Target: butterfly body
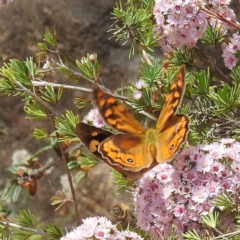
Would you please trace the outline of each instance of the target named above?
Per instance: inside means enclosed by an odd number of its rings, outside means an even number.
[[[155,166],[159,163],[167,162],[171,161],[177,152],[180,146],[185,140],[187,135],[189,119],[185,114],[175,114],[178,107],[181,102],[185,86],[185,68],[183,65],[179,70],[171,86],[170,91],[167,95],[161,112],[156,125],[156,128],[152,128],[145,130],[141,123],[137,121],[129,111],[113,97],[98,88],[94,89],[94,95],[99,111],[107,123],[120,132],[119,134],[107,136],[98,144],[98,153],[105,162],[129,178],[135,179],[141,177],[143,173],[144,173]]]

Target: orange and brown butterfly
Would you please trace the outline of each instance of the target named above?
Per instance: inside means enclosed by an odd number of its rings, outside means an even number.
[[[185,141],[187,136],[189,120],[187,116],[183,114],[176,114],[177,109],[181,102],[185,88],[185,67],[183,64],[178,71],[170,88],[170,92],[167,95],[155,128],[144,129],[144,128],[122,104],[118,103],[117,99],[104,92],[97,87],[94,91],[94,95],[97,107],[102,116],[109,125],[122,133],[114,134],[103,134],[103,138],[95,144],[96,150],[90,150],[99,156],[108,164],[128,178],[133,179],[139,178],[146,172],[155,166],[159,163],[168,162],[172,160],[180,147]],[[91,147],[84,136],[84,132],[89,131],[88,136],[91,136],[91,128],[97,137],[98,133],[95,128],[83,126],[81,124],[77,126],[77,131],[78,135],[84,144],[89,148]],[[78,130],[81,126],[81,131]]]

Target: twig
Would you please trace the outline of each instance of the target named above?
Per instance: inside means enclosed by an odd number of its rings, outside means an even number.
[[[39,81],[31,81],[32,85],[36,87],[51,86],[54,88],[62,88],[70,90],[79,91],[83,92],[92,93],[93,91],[92,89],[86,88],[75,86],[68,85],[64,84],[53,83],[45,81],[41,81],[43,80]]]
[[[80,217],[79,213],[78,206],[77,202],[74,188],[71,173],[70,175],[70,170],[69,170],[67,162],[68,162],[67,159],[63,146],[59,141],[58,144],[62,159],[63,160],[65,169],[67,173],[68,180],[70,187],[73,203],[75,209],[76,225],[77,227],[80,223]],[[56,126],[54,122],[54,119],[52,115],[50,115],[50,118],[52,122],[52,124],[56,132],[56,136],[58,140],[60,138],[59,134],[56,130]]]
[[[55,115],[59,115],[59,113],[58,113],[47,103],[42,99],[35,94],[31,91],[25,87],[18,81],[14,81],[15,85],[18,87],[26,93],[31,96],[39,103],[45,107],[47,109],[53,114]]]
[[[139,45],[139,49],[141,53],[142,51],[142,55],[145,60],[149,66],[152,66],[152,63],[148,56],[148,55],[142,45]]]
[[[213,17],[214,18],[222,21],[227,23],[228,24],[234,27],[238,30],[240,30],[240,28],[239,24],[233,22],[224,17],[224,16],[217,13],[215,13],[205,8],[201,7],[201,10],[209,14],[209,16]]]
[[[139,113],[146,116],[151,119],[155,121],[157,121],[157,119],[148,113],[142,110],[140,111],[139,112]]]
[[[44,231],[37,230],[35,229],[22,226],[20,226],[20,225],[8,222],[9,221],[0,220],[0,224],[4,225],[4,226],[16,228],[24,231],[31,232],[35,234],[41,235],[47,237],[48,237],[48,233],[47,235]]]
[[[76,220],[78,226],[80,222],[80,221],[78,208],[76,198],[74,189],[72,181],[71,175],[67,166],[67,160],[65,155],[64,150],[61,143],[58,143],[59,148],[61,153],[61,156],[65,164],[67,174],[70,186],[71,192],[73,199],[75,210],[76,216]],[[50,113],[53,113],[49,116],[55,115],[58,115],[58,113],[49,105],[39,97],[35,94],[23,86],[20,82],[16,81],[15,80],[15,85],[19,87],[21,89],[26,93],[31,96],[38,102],[44,106]],[[55,125],[53,121],[53,125],[55,129]],[[59,138],[58,133],[55,134],[57,134],[57,138]]]
[[[222,239],[226,237],[231,237],[237,234],[240,234],[240,230],[230,233],[225,234],[215,237],[209,239],[212,240]]]
[[[40,168],[36,169],[33,169],[33,173],[30,175],[37,178],[39,176],[43,176],[41,175],[47,171],[45,170],[47,170],[56,164],[56,163],[61,161],[61,159],[59,158],[57,159],[45,164],[45,165]]]
[[[207,62],[211,70],[216,76],[217,77],[224,82],[229,82],[229,80],[227,76],[220,70],[206,54],[198,47],[194,47],[194,50]]]

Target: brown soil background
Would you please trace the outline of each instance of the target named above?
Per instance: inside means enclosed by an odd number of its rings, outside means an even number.
[[[39,51],[37,43],[42,41],[44,33],[56,30],[59,50],[62,57],[66,57],[73,67],[75,61],[88,53],[97,53],[99,58],[103,65],[101,78],[106,85],[112,89],[125,83],[129,80],[137,80],[139,59],[135,57],[128,59],[129,44],[123,45],[114,39],[108,40],[111,34],[106,32],[112,27],[111,12],[116,2],[112,0],[55,0],[49,1],[15,0],[13,3],[0,10],[0,53],[2,57],[13,58],[23,60]],[[45,127],[47,122],[33,122],[28,120],[23,110],[23,104],[20,98],[2,96],[0,100],[0,127],[8,132],[0,137],[0,160],[1,164],[0,175],[0,191],[12,176],[4,170],[11,165],[12,155],[15,150],[25,149],[31,153],[35,152],[46,143],[33,139],[32,134],[34,127]],[[131,196],[127,193],[116,196],[116,192],[109,182],[109,167],[103,163],[92,169],[89,175],[76,188],[80,217],[83,219],[90,216],[101,215],[106,216],[111,219],[114,223],[118,222],[107,210],[111,209],[116,203],[131,203]],[[21,194],[21,199],[17,204],[7,203],[2,204],[12,210],[12,217],[21,209],[29,208],[39,215],[39,223],[43,226],[49,223],[59,223],[64,227],[73,226],[74,217],[72,205],[68,203],[68,207],[56,212],[55,207],[50,205],[50,198],[57,190],[61,189],[60,176],[65,173],[63,163],[59,163],[52,172],[44,177],[39,181],[37,194],[33,197],[26,196],[25,192]],[[63,113],[68,109],[80,114],[79,110],[74,105],[74,97],[85,95],[77,92],[66,91],[62,101],[57,110]],[[59,75],[52,81],[74,84],[65,79],[65,76]],[[49,157],[57,157],[53,152],[42,156],[39,160],[44,164]],[[86,85],[84,79],[78,86]]]

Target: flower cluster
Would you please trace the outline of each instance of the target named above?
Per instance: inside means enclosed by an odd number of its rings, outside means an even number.
[[[218,19],[210,17],[212,16],[201,9],[201,8],[207,6],[214,15],[216,13],[235,23],[237,22],[235,14],[227,5],[231,2],[230,1],[212,0],[199,1],[191,0],[181,0],[173,1],[159,0],[155,0],[155,6],[153,12],[155,16],[156,22],[156,32],[161,36],[160,40],[160,44],[166,52],[170,51],[174,48],[184,47],[185,46],[190,48],[195,46],[199,38],[201,38],[207,28],[208,23],[212,25],[216,29],[220,29],[223,34],[227,29],[231,29],[230,25]]]
[[[142,240],[144,239],[137,234],[133,232],[129,231],[124,231],[120,232],[117,228],[116,225],[114,225],[108,220],[104,217],[90,217],[83,220],[83,224],[78,227],[61,238],[61,240],[84,240],[89,239],[116,240]]]
[[[135,205],[135,210],[137,217],[137,223],[143,230],[147,231],[156,239],[169,236],[174,224],[180,240],[182,233],[194,229],[201,235],[201,217],[206,215],[214,209],[217,196],[226,191],[234,198],[239,200],[237,190],[240,186],[240,143],[229,138],[218,143],[217,142],[209,145],[200,145],[184,149],[172,166],[166,163],[160,164],[150,171],[146,173],[140,181],[139,187],[134,197]],[[221,217],[222,224],[234,230],[233,222],[235,218],[228,218],[222,212]]]
[[[230,69],[234,68],[236,66],[237,62],[237,60],[235,56],[240,50],[240,35],[234,33],[228,44],[223,50],[223,52],[222,56],[224,60],[225,65]]]
[[[176,1],[155,0],[155,6],[153,11],[155,16],[157,25],[156,30],[161,37],[160,44],[165,51],[169,51],[175,48],[186,46],[190,48],[194,46],[199,38],[202,37],[207,27],[207,21],[206,14],[200,10],[199,6],[195,3],[198,1],[192,0],[184,1],[180,0]]]
[[[231,1],[229,0],[209,0],[205,2],[210,5],[208,6],[211,6],[210,9],[213,13],[216,13],[223,17],[227,20],[233,23],[237,23],[237,19],[235,14],[233,10],[228,7]],[[210,17],[209,22],[215,29],[221,30],[219,31],[223,34],[226,33],[227,30],[232,30],[233,28],[232,26],[227,23],[215,18],[211,18]]]
[[[88,114],[84,116],[83,122],[92,124],[94,126],[98,128],[104,127],[105,123],[99,112],[97,108],[94,109],[92,109]]]

